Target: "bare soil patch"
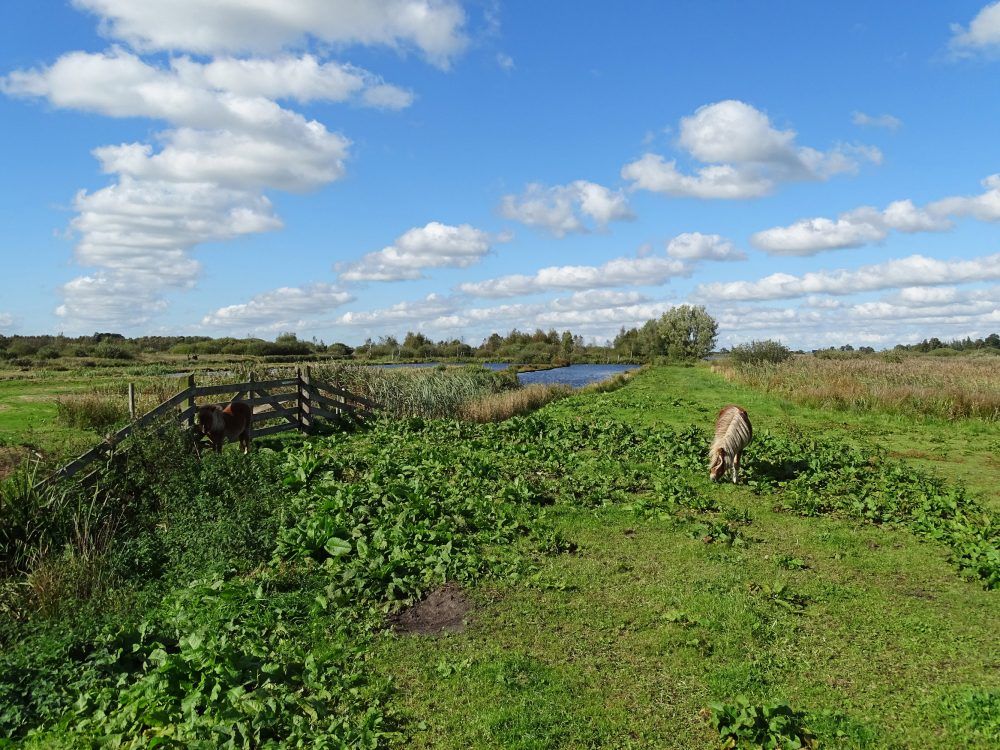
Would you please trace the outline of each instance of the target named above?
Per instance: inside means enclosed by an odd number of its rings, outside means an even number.
[[[443,632],[456,633],[464,631],[468,622],[468,614],[473,606],[458,583],[449,582],[429,594],[426,598],[391,617],[389,623],[394,631],[408,634],[435,635]]]

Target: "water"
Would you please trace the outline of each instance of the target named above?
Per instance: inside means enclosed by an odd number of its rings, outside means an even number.
[[[605,380],[617,374],[637,369],[639,365],[600,364],[577,364],[564,367],[523,373],[519,374],[519,380],[524,386],[535,383],[552,384],[564,384],[575,388]]]
[[[518,377],[522,386],[535,383],[552,384],[564,384],[575,388],[602,381],[621,373],[637,369],[639,365],[603,364],[577,364],[564,367],[520,373]],[[373,365],[382,368],[431,368],[438,367],[440,363],[430,362],[428,363],[406,363]],[[487,362],[481,364],[490,370],[499,371],[509,367],[509,363]]]

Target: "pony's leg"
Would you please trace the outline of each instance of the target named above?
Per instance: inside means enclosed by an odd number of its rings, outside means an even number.
[[[245,455],[249,454],[250,448],[250,440],[249,431],[245,430],[239,437],[240,445],[244,454]]]
[[[741,455],[738,451],[734,456],[732,468],[732,480],[735,485],[738,479],[738,475],[740,458]]]

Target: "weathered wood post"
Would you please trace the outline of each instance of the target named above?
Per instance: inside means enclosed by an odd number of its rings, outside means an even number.
[[[311,403],[311,367],[306,366],[304,376],[300,369],[298,372],[299,386],[298,398],[300,431],[304,433],[309,433],[312,428]]]
[[[136,403],[135,384],[130,382],[128,385],[128,401],[130,420],[134,421],[136,417]]]
[[[247,398],[251,413],[249,431],[252,440],[253,425],[255,417],[254,401],[255,397],[255,391],[253,383],[255,378],[254,374],[251,370],[248,374],[247,393]]]
[[[188,393],[187,402],[187,406],[189,413],[187,420],[188,427],[193,430],[196,423],[195,378],[193,373],[188,375],[187,383]]]

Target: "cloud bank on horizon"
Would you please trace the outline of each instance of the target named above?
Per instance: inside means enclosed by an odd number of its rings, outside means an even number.
[[[769,70],[737,48],[684,38],[684,27],[702,28],[712,9],[610,10],[638,39],[608,39],[598,16],[574,28],[578,38],[550,36],[559,56],[522,30],[560,29],[559,14],[519,2],[474,5],[457,0],[260,0],[249,7],[237,0],[77,0],[51,9],[66,21],[61,50],[40,63],[36,49],[52,49],[45,25],[24,11],[16,48],[0,60],[0,115],[12,113],[38,154],[59,141],[94,160],[42,180],[11,138],[3,147],[14,165],[8,197],[26,184],[43,203],[17,221],[18,233],[46,250],[31,254],[10,243],[36,291],[7,278],[0,303],[0,332],[109,330],[224,335],[271,335],[284,331],[348,341],[418,329],[434,337],[479,340],[493,330],[565,328],[601,341],[683,302],[703,304],[719,319],[724,346],[754,338],[777,338],[799,348],[844,343],[884,345],[923,338],[981,336],[1000,328],[999,163],[990,160],[998,104],[986,99],[1000,48],[1000,2],[915,13],[921,34],[901,38],[861,12],[813,44],[796,44],[788,32],[808,17],[782,16],[769,54],[783,67]],[[953,87],[956,80],[984,95],[949,109],[919,87]],[[674,50],[636,43],[660,24],[676,30]],[[829,53],[849,43],[868,51],[855,63]],[[67,225],[73,251],[58,250],[66,235],[38,237]],[[918,57],[938,60],[938,85]],[[745,18],[763,35],[775,19]],[[593,58],[598,39],[615,59]],[[823,75],[827,88],[802,84]],[[59,226],[66,203],[74,214]],[[925,49],[928,28],[938,41]]]

